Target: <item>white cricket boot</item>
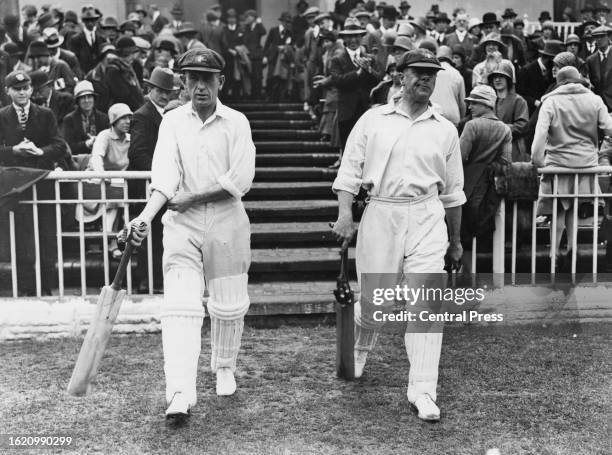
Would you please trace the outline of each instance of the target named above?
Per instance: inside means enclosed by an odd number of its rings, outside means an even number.
[[[165,413],[167,420],[183,420],[190,416],[190,406],[188,398],[182,392],[177,392],[173,396],[167,409]]]
[[[418,412],[418,418],[422,419],[422,420],[435,422],[440,420],[440,410],[429,394],[420,394],[412,404],[416,408]]]
[[[355,370],[354,375],[355,379],[360,378],[363,374],[367,359],[368,351],[360,350],[354,350],[354,362]]]
[[[217,368],[216,377],[217,378],[216,385],[216,392],[218,396],[229,396],[234,394],[237,388],[235,379],[231,368],[227,367]]]

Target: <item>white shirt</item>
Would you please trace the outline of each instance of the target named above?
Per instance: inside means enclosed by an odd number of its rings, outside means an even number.
[[[354,64],[356,65],[356,58],[360,57],[360,48],[359,48],[356,50],[352,50],[348,48],[346,48],[347,52],[348,52],[349,56]]]
[[[152,188],[162,193],[166,198],[172,199],[178,191],[201,192],[218,183],[238,200],[249,191],[255,174],[255,149],[248,120],[243,114],[225,106],[218,99],[215,111],[204,123],[193,109],[192,104],[188,103],[165,114],[160,125],[158,138],[152,162]]]
[[[332,187],[335,192],[342,189],[356,195],[362,185],[369,190],[370,196],[389,197],[417,197],[435,193],[446,208],[462,205],[467,200],[463,191],[464,183],[462,161],[457,130],[453,125],[430,107],[420,116],[414,120],[398,108],[398,98],[389,103],[369,110],[358,121],[349,136],[344,152],[341,165]]]
[[[458,125],[465,112],[465,84],[462,76],[451,64],[446,61],[442,61],[441,64],[445,71],[439,71],[437,77],[435,87],[430,99],[431,103],[437,103],[441,108],[441,114],[455,125]]]
[[[90,31],[86,28],[84,28],[84,31],[86,39],[90,46],[93,46],[95,43],[95,35],[96,27],[95,27]]]
[[[466,30],[462,31],[459,30],[455,30],[455,32],[459,40],[459,42],[463,42],[467,34],[467,32]]]

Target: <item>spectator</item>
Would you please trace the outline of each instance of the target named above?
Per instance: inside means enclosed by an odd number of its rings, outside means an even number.
[[[267,90],[269,99],[275,102],[279,100],[283,91],[283,78],[277,68],[277,61],[281,52],[287,46],[292,44],[292,36],[290,26],[292,19],[289,13],[283,12],[278,19],[279,25],[270,29],[265,42],[263,52],[264,53],[263,64],[268,66]]]
[[[134,113],[131,126],[131,138],[128,153],[129,162],[128,170],[150,171],[159,129],[165,107],[167,106],[174,92],[181,88],[174,84],[174,76],[172,71],[168,69],[154,68],[150,78],[144,82],[150,89],[148,99],[143,106]],[[162,289],[161,284],[163,279],[162,268],[162,254],[163,250],[162,239],[163,226],[161,220],[165,210],[161,210],[153,219],[152,223],[153,229],[152,245],[153,249],[154,279],[158,289]],[[144,181],[131,181],[130,188],[131,198],[143,198],[146,194]],[[139,261],[138,271],[141,277],[146,276],[146,261]],[[138,206],[137,213],[144,207]]]
[[[249,53],[249,57],[252,67],[252,75],[251,79],[252,87],[252,97],[255,99],[260,99],[262,94],[262,76],[264,52],[261,43],[261,39],[266,33],[266,29],[261,23],[261,19],[257,18],[257,13],[253,10],[247,10],[244,14],[245,18],[244,20],[243,41]]]
[[[402,0],[400,3],[399,7],[400,13],[399,19],[404,20],[412,20],[414,19],[409,13],[411,6],[406,0]]]
[[[225,53],[226,45],[223,40],[224,34],[224,26],[221,22],[220,17],[220,13],[212,9],[206,12],[206,19],[202,26],[201,31],[202,41],[206,47],[211,49],[220,54]]]
[[[81,32],[82,30],[78,23],[78,17],[76,13],[71,10],[66,11],[62,25],[59,31],[60,35],[64,37],[65,43],[69,43],[72,37]]]
[[[436,83],[430,99],[432,103],[436,103],[441,109],[440,113],[448,120],[457,126],[465,114],[465,88],[462,76],[452,65],[452,50],[447,46],[441,46],[438,50],[437,57],[444,71],[438,72]]]
[[[142,91],[136,74],[132,66],[133,61],[137,59],[140,51],[136,46],[132,38],[126,37],[122,37],[117,40],[117,52],[118,58],[111,59],[108,63],[106,71],[105,78],[109,91],[109,103],[113,104],[122,103],[127,104],[131,110],[137,110],[144,102]]]
[[[42,37],[48,48],[51,55],[51,60],[61,60],[67,64],[77,78],[82,78],[83,74],[79,64],[79,62],[74,53],[66,49],[60,48],[64,42],[64,37],[59,34],[56,28],[51,28],[43,29]]]
[[[68,47],[78,58],[82,71],[86,73],[93,69],[96,64],[98,53],[101,43],[105,42],[106,38],[97,29],[97,23],[101,16],[93,7],[87,7],[83,9],[81,17],[84,27],[83,31],[73,36],[68,43]]]
[[[128,168],[128,150],[130,143],[130,136],[129,132],[131,120],[133,114],[127,104],[117,103],[110,107],[108,113],[110,128],[100,132],[94,142],[87,168],[96,172],[109,171],[122,171]],[[119,210],[117,204],[109,203],[106,206],[106,231],[110,233],[119,231],[118,220]],[[83,214],[76,214],[83,217],[85,222],[90,222],[102,216],[104,205],[96,203],[91,206],[88,204],[84,207]],[[112,235],[109,248],[112,259],[120,259],[122,253],[117,247],[117,240]]]
[[[45,42],[40,41],[36,41],[31,43],[28,49],[28,61],[33,70],[40,70],[49,74],[49,79],[54,81],[54,89],[72,93],[77,80],[75,74],[63,60],[51,59],[51,53]]]
[[[545,43],[545,48],[539,51],[540,57],[536,60],[528,64],[523,68],[519,72],[516,90],[526,101],[528,106],[530,117],[541,102],[540,99],[553,81],[552,74],[552,62],[554,57],[563,50],[563,42],[551,40]]]
[[[413,26],[414,34],[414,40],[413,38],[415,48],[418,48],[422,42],[427,36],[427,29],[426,18],[420,17],[415,20],[409,23]]]
[[[54,80],[49,79],[48,73],[39,70],[29,73],[33,90],[31,101],[52,111],[56,119],[58,126],[61,131],[63,118],[72,110],[73,102],[73,98],[72,94],[54,90],[53,85]]]
[[[435,40],[437,45],[440,46],[444,45],[446,38],[448,29],[451,21],[448,17],[447,13],[442,12],[435,17],[434,22],[435,29],[431,34],[432,38]]]
[[[488,83],[488,76],[493,69],[502,61],[507,61],[511,65],[513,73],[513,81],[516,81],[514,67],[511,62],[510,62],[502,57],[506,50],[506,46],[501,40],[501,36],[497,33],[492,33],[492,34],[485,36],[478,47],[481,49],[485,59],[474,66],[472,84],[474,86]]]
[[[174,32],[174,36],[178,38],[182,45],[184,50],[189,50],[193,48],[198,47],[205,48],[206,46],[201,41],[197,39],[199,33],[192,22],[184,22],[178,30]]]
[[[512,162],[530,161],[524,137],[525,133],[525,128],[529,120],[527,104],[525,100],[515,92],[512,77],[512,68],[508,62],[501,62],[496,69],[491,72],[488,77],[489,84],[495,89],[496,95],[495,113],[497,117],[505,123],[510,126],[512,134]]]
[[[100,29],[100,33],[105,39],[109,43],[114,44],[118,37],[120,31],[118,22],[115,18],[110,16],[105,16],[99,24]]]
[[[574,55],[576,59],[577,67],[583,77],[588,77],[588,69],[586,63],[586,61],[580,58],[582,43],[578,35],[574,34],[569,34],[565,41],[565,45],[566,51]]]
[[[118,59],[117,51],[114,45],[106,43],[102,45],[102,46],[98,54],[99,61],[95,68],[86,75],[86,79],[92,83],[96,94],[95,103],[96,109],[103,112],[107,111],[110,104],[110,89],[107,78],[107,71],[112,61]]]
[[[305,64],[304,73],[304,110],[309,111],[312,105],[315,105],[320,97],[317,89],[313,89],[312,84],[312,80],[315,75],[321,74],[322,70],[321,66],[322,62],[320,53],[321,49],[319,45],[319,37],[321,30],[320,22],[326,15],[320,14],[320,10],[315,7],[310,7],[302,14],[307,22],[308,27],[302,40],[303,46],[303,59]]]
[[[170,28],[171,28],[173,32],[178,30],[181,26],[183,21],[183,11],[182,7],[178,4],[175,4],[172,9],[171,11],[172,19],[170,22]]]
[[[24,54],[25,54],[31,41],[27,34],[21,26],[19,22],[19,18],[13,14],[6,14],[3,19],[6,37],[10,43],[15,43]]]
[[[224,94],[227,99],[240,99],[251,94],[251,90],[250,80],[252,68],[252,64],[249,58],[248,51],[244,43],[244,29],[237,24],[237,18],[235,10],[233,8],[227,11],[227,24],[224,30],[224,41],[227,47],[224,57],[226,61],[226,80],[223,89]]]
[[[472,89],[472,83],[473,73],[471,69],[467,66],[466,57],[466,52],[463,46],[459,44],[452,47],[452,60],[455,67],[461,75],[464,81],[465,93],[470,93]]]
[[[0,110],[0,166],[17,166],[53,170],[57,162],[62,159],[66,145],[59,135],[55,117],[49,109],[36,105],[30,101],[32,93],[31,80],[28,74],[23,71],[12,71],[5,79],[6,91],[12,103]],[[16,236],[17,270],[19,291],[29,295],[35,295],[36,290],[34,269],[36,260],[34,248],[33,216],[31,207],[21,205],[15,210]],[[50,295],[56,279],[55,264],[57,256],[56,247],[55,210],[50,204],[40,204],[38,208],[39,225],[46,228],[39,230],[42,289],[43,295]],[[54,186],[51,181],[37,183],[39,200],[55,198]]]
[[[477,45],[477,38],[472,35],[467,31],[468,23],[468,16],[465,14],[458,14],[455,23],[455,29],[452,33],[447,35],[444,40],[444,44],[454,50],[456,45],[463,48],[463,63],[465,66],[465,56],[472,54],[474,46]]]
[[[151,22],[152,20],[151,27],[152,31],[156,34],[159,34],[161,31],[169,22],[168,18],[162,15],[157,5],[152,4],[150,5],[151,15]]]
[[[491,251],[492,234],[495,228],[494,218],[500,201],[493,184],[493,174],[503,166],[511,163],[512,135],[509,127],[495,115],[496,93],[492,88],[486,85],[477,85],[466,99],[472,119],[467,122],[460,137],[460,146],[464,168],[464,190],[467,200],[463,207],[461,230],[462,243],[464,251],[463,264],[467,272],[471,272],[472,258],[472,237],[478,237],[478,252]]]
[[[32,68],[24,62],[24,57],[25,53],[16,43],[10,42],[3,45],[3,49],[6,53],[8,58],[7,62],[7,66],[8,72],[17,71],[21,71],[28,72],[32,70]]]
[[[570,66],[560,69],[557,75],[558,88],[542,97],[542,104],[536,127],[534,141],[532,145],[532,162],[539,167],[552,166],[567,168],[586,168],[598,165],[598,127],[607,135],[612,135],[612,120],[602,99],[584,86],[585,82],[575,67]],[[556,242],[551,249],[551,258],[554,250],[560,257],[560,244],[563,231],[567,229],[568,245],[571,245],[575,230],[573,222],[573,211],[578,208],[574,206],[573,198],[559,198],[557,203]],[[574,187],[575,175],[558,175],[556,193],[561,194],[596,194],[599,190],[592,174],[580,174],[578,178],[578,188]],[[542,177],[539,194],[553,194],[553,176],[549,174]],[[538,205],[538,214],[543,215],[552,215],[552,198],[540,198]],[[571,251],[567,251],[567,257],[571,256]]]
[[[482,22],[479,23],[478,27],[482,37],[480,43],[490,35],[495,33],[495,36],[499,36],[499,30],[500,24],[495,13],[491,12],[483,14]],[[470,59],[473,65],[483,61],[486,56],[485,48],[482,46],[475,46]],[[470,33],[472,33],[472,27],[470,27]]]
[[[593,91],[602,98],[608,109],[608,111],[612,111],[612,75],[609,70],[612,69],[612,56],[610,56],[610,33],[612,33],[612,29],[603,25],[593,30],[592,35],[597,45],[597,52],[588,57],[586,61],[589,77],[593,86]]]
[[[63,123],[63,136],[70,148],[73,155],[84,154],[90,154],[98,133],[105,129],[109,128],[109,123],[108,116],[95,108],[94,102],[96,95],[92,84],[88,81],[81,81],[75,86],[74,97],[76,106],[72,112],[65,116]]]

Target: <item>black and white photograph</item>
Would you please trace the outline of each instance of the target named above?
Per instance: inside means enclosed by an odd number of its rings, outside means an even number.
[[[612,455],[612,5],[600,0],[0,0],[0,452],[4,454],[166,454],[585,455]]]

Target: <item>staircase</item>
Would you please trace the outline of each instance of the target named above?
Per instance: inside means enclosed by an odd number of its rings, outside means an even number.
[[[250,314],[299,314],[328,313],[334,308],[332,291],[339,268],[338,244],[332,235],[329,223],[337,219],[337,200],[330,187],[337,171],[327,168],[338,159],[338,151],[325,142],[320,141],[320,134],[309,113],[303,111],[301,104],[276,104],[251,103],[231,105],[249,118],[256,149],[256,173],[252,189],[243,200],[251,222],[252,263],[250,270],[250,296],[253,303]]]

